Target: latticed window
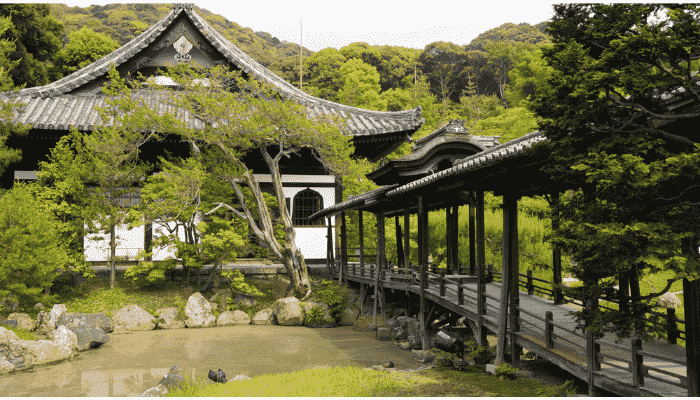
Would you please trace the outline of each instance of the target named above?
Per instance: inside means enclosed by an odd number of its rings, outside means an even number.
[[[308,217],[317,212],[323,209],[323,197],[317,192],[307,188],[296,195],[293,200],[293,208],[292,221],[294,226],[321,226],[324,224],[323,219],[319,219],[313,222],[309,221]]]

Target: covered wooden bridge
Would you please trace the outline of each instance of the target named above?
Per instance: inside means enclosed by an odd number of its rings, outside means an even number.
[[[636,337],[619,342],[609,335],[597,341],[591,333],[578,330],[566,302],[589,308],[599,307],[598,299],[583,301],[563,296],[561,290],[562,274],[560,249],[553,249],[552,281],[541,281],[519,272],[517,212],[517,202],[521,196],[550,195],[553,200],[569,188],[564,183],[552,181],[541,169],[546,160],[531,149],[547,139],[541,132],[533,132],[518,139],[459,158],[443,154],[441,161],[425,156],[423,163],[444,166],[427,170],[420,162],[414,163],[414,171],[422,170],[413,176],[405,170],[394,175],[394,182],[334,205],[312,215],[312,219],[327,218],[340,213],[340,249],[337,259],[333,255],[332,233],[328,234],[328,264],[332,274],[342,282],[359,284],[364,294],[371,288],[375,294],[375,316],[378,302],[382,303],[385,289],[399,290],[414,294],[418,300],[424,351],[428,347],[426,331],[430,322],[441,315],[462,316],[471,325],[480,346],[488,346],[487,334],[497,334],[497,364],[508,356],[517,364],[523,347],[589,383],[590,393],[594,394],[597,387],[625,396],[697,396],[699,377],[696,361],[700,356],[697,301],[700,282],[684,280],[685,321],[679,320],[671,313],[667,316],[670,343],[648,343]],[[484,191],[503,196],[503,264],[500,274],[485,266]],[[447,268],[440,270],[429,264],[428,239],[428,211],[445,210],[447,255]],[[458,257],[458,210],[461,205],[469,205],[469,259],[464,268]],[[359,211],[359,262],[348,262],[346,211]],[[363,212],[373,213],[377,218],[376,260],[365,260]],[[388,265],[386,259],[385,220],[395,217],[397,233],[398,265]],[[409,263],[409,214],[418,214],[418,248],[417,267]],[[621,286],[620,307],[626,307],[628,299],[639,295],[639,283],[631,279],[628,287]],[[685,339],[686,349],[674,344],[677,337]],[[548,294],[552,301],[535,296],[535,292]],[[542,287],[541,283],[550,283],[549,289]],[[374,176],[389,176],[386,172]]]

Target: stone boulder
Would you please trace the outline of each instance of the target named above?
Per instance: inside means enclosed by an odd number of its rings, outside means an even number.
[[[50,337],[52,341],[60,346],[69,348],[76,352],[80,351],[80,347],[77,335],[71,330],[64,326],[62,326],[56,329],[55,329],[49,333],[49,337]]]
[[[334,320],[330,314],[328,305],[322,302],[309,302],[304,306],[305,316],[304,325],[313,328],[329,328],[337,326]],[[322,317],[321,318],[325,321],[310,321],[311,311],[314,309],[320,309],[322,313]]]
[[[56,329],[55,324],[51,325],[49,312],[43,311],[39,311],[35,325],[36,327],[35,331],[39,334],[47,334],[52,331]]]
[[[294,297],[288,297],[276,300],[273,306],[273,310],[279,325],[286,326],[299,326],[303,324],[305,315],[304,311],[298,299]]]
[[[114,330],[140,331],[151,330],[155,328],[156,324],[153,322],[155,318],[149,313],[138,306],[138,305],[132,304],[124,307],[115,313],[112,319],[114,324]]]
[[[60,316],[65,312],[67,312],[66,306],[63,304],[57,304],[55,305],[54,305],[49,313],[49,326],[54,328],[51,329],[55,329],[57,328],[57,324],[56,324]]]
[[[251,320],[248,314],[244,312],[239,310],[233,311],[226,311],[220,314],[216,322],[217,326],[238,325],[247,325],[251,323]]]
[[[250,324],[257,325],[270,325],[275,323],[275,317],[272,309],[264,309],[257,312],[253,317]]]
[[[156,311],[159,315],[157,323],[157,329],[181,329],[186,327],[184,321],[177,320],[178,313],[178,309],[175,307],[170,307],[166,308],[157,309]]]
[[[341,315],[339,325],[344,326],[353,326],[359,315],[359,310],[356,308],[351,306],[347,306]]]
[[[235,298],[234,299],[234,303],[238,306],[252,307],[253,306],[257,303],[254,297],[252,296],[247,295],[243,294],[236,294]]]
[[[184,376],[180,372],[179,366],[173,366],[168,373],[164,375],[159,384],[165,386],[169,391],[179,387],[185,383]]]
[[[17,301],[10,296],[8,295],[6,298],[1,301],[0,302],[0,310],[7,311],[11,312],[9,313],[14,313],[19,311],[19,305],[18,301]]]
[[[168,391],[168,390],[164,385],[160,384],[156,386],[149,389],[145,391],[137,397],[167,397]]]
[[[80,313],[64,312],[58,319],[56,323],[56,327],[63,325],[67,326],[68,328],[75,327],[97,328],[103,330],[104,333],[112,332],[114,329],[114,324],[110,318],[103,313]]]
[[[0,325],[1,325],[7,328],[17,328],[17,324],[18,325],[16,320],[2,320],[4,321],[0,321]]]
[[[4,328],[0,327],[0,373],[6,373],[19,370],[25,370],[35,366],[68,359],[74,355],[77,344],[74,333],[68,334],[64,332],[59,334],[60,340],[53,341],[45,340],[33,341],[18,339],[15,333]],[[65,327],[61,329],[67,330]]]
[[[45,308],[41,303],[37,303],[33,308],[39,310],[43,310]]]
[[[196,327],[210,327],[216,325],[216,318],[212,313],[211,305],[209,303],[199,292],[196,292],[189,297],[185,310],[188,319],[185,321],[185,325],[189,328]]]
[[[418,362],[423,363],[429,363],[435,360],[435,354],[430,351],[414,350],[412,350],[412,358],[416,359]]]
[[[221,289],[208,300],[211,302],[215,302],[219,305],[219,310],[225,310],[228,308],[228,304],[227,299],[231,299],[233,297],[232,294],[231,289]]]
[[[681,300],[673,293],[668,292],[658,298],[658,306],[664,308],[671,308],[676,309],[682,305]],[[12,318],[7,318],[10,319]]]
[[[391,335],[398,341],[403,341],[407,340],[409,335],[407,329],[403,328],[400,326],[396,326],[392,328],[391,329]]]
[[[24,313],[12,313],[8,316],[7,320],[17,320],[17,328],[24,329],[28,331],[33,331],[35,328],[35,322],[28,314]]]
[[[76,335],[79,352],[93,348],[96,348],[109,341],[109,336],[102,329],[98,328],[86,327],[81,326],[79,327],[72,327],[68,328]]]

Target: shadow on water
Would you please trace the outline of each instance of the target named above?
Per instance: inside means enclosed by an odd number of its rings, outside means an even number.
[[[0,375],[0,393],[4,396],[135,396],[156,385],[172,366],[178,365],[183,373],[193,376],[206,375],[209,370],[221,368],[229,378],[241,374],[249,376],[290,372],[325,366],[351,366],[366,367],[378,364],[388,359],[393,361],[397,368],[416,368],[422,365],[412,359],[410,352],[398,349],[389,342],[375,341],[373,332],[354,332],[350,326],[327,329],[312,329],[304,327],[264,326],[244,325],[198,329],[160,330],[140,332],[111,333],[109,342],[97,349],[80,352],[77,358],[54,365],[37,367],[32,370]]]

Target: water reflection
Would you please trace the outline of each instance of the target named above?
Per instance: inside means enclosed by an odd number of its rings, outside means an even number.
[[[110,334],[110,341],[100,348],[82,352],[74,359],[55,365],[38,367],[28,371],[0,375],[0,395],[6,397],[23,396],[52,397],[73,396],[104,397],[108,396],[125,397],[137,396],[157,384],[173,365],[178,365],[182,372],[191,376],[206,375],[209,369],[221,368],[231,378],[237,375],[257,376],[262,374],[290,372],[322,366],[370,366],[389,358],[400,368],[415,368],[421,365],[410,357],[410,352],[397,349],[388,342],[377,342],[372,333],[353,332],[350,327],[327,329],[311,329],[303,327],[259,326],[234,326],[203,329],[156,331]]]

